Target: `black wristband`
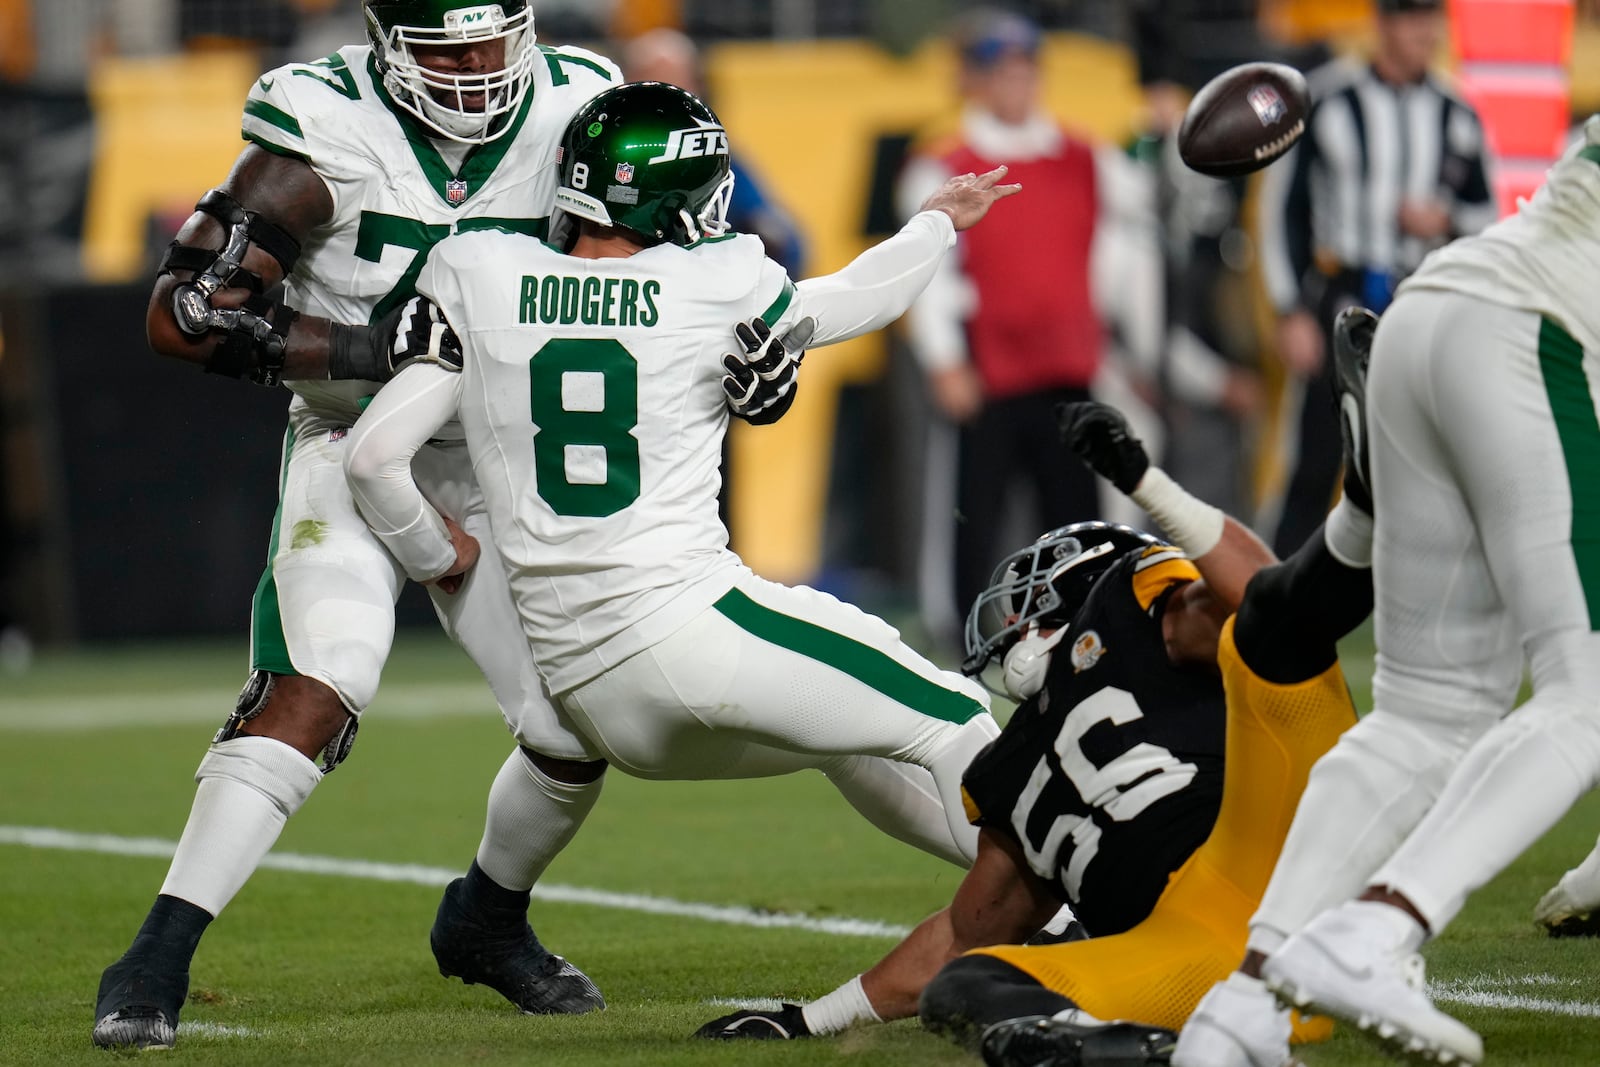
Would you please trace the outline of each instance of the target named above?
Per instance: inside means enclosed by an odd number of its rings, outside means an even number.
[[[387,360],[374,348],[372,327],[352,326],[330,322],[328,336],[328,380],[388,381],[391,376]]]

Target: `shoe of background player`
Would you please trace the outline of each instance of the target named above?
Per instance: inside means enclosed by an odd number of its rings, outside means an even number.
[[[186,998],[189,981],[188,972],[161,973],[152,968],[145,959],[124,955],[103,972],[97,996],[93,1043],[103,1048],[164,1049],[173,1047],[181,1008]]]
[[[1333,352],[1335,397],[1345,460],[1344,492],[1351,502],[1369,515],[1373,514],[1365,398],[1366,380],[1372,342],[1379,317],[1365,307],[1350,307],[1338,313],[1333,328]]]
[[[981,1042],[982,1057],[987,1067],[1144,1067],[1167,1064],[1177,1035],[1164,1028],[1123,1021],[1103,1022],[1074,1007],[1050,1016],[1028,1016],[994,1023],[984,1031]]]
[[[709,1022],[696,1030],[693,1037],[721,1040],[758,1039],[793,1040],[812,1036],[801,1006],[784,1002],[778,1011],[765,1011],[750,1009],[738,1011]]]
[[[461,898],[464,879],[458,877],[447,886],[430,933],[431,946],[442,976],[461,978],[467,985],[481,984],[496,990],[526,1014],[576,1014],[605,1009],[605,1000],[596,986],[581,970],[541,946],[523,912],[506,908],[501,915],[488,908],[470,909]]]
[[[1291,1016],[1260,980],[1236,971],[1212,987],[1203,997],[1181,1031],[1171,1061],[1173,1067],[1292,1067],[1296,1062],[1290,1054]]]
[[[1535,907],[1534,920],[1552,937],[1600,937],[1600,885],[1588,884],[1593,879],[1585,879],[1587,860],[1584,866],[1567,872],[1554,887],[1544,894]]]
[[[1285,1006],[1319,1011],[1351,1023],[1393,1051],[1416,1062],[1450,1065],[1480,1063],[1484,1054],[1480,1035],[1434,1007],[1425,992],[1423,961],[1405,939],[1404,925],[1412,921],[1387,904],[1353,901],[1321,914],[1268,958],[1263,967],[1263,981]]]

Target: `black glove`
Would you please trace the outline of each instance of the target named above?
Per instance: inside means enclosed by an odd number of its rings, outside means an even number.
[[[393,374],[397,374],[408,365],[418,362],[432,363],[449,370],[462,370],[463,354],[459,339],[436,305],[423,296],[415,296],[402,307],[393,340],[388,351],[388,361]]]
[[[1150,465],[1149,459],[1141,442],[1133,435],[1124,415],[1112,406],[1093,401],[1060,404],[1057,411],[1062,442],[1096,472],[1125,494],[1134,491]]]
[[[464,361],[459,339],[436,306],[425,297],[416,296],[369,327],[329,323],[329,380],[362,380],[386,382],[411,362],[430,362],[451,370],[460,370]]]
[[[781,336],[774,337],[765,322],[758,317],[747,323],[740,323],[734,328],[742,352],[724,354],[723,363],[726,372],[722,380],[728,406],[732,414],[754,425],[765,425],[777,421],[792,405],[797,389],[797,374],[815,327],[815,319],[804,317]]]
[[[812,1036],[803,1016],[802,1007],[785,1002],[779,1011],[742,1010],[709,1022],[695,1032],[694,1037],[719,1040],[758,1039],[790,1040]]]

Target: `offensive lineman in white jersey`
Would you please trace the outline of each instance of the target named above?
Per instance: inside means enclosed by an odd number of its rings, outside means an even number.
[[[152,347],[216,373],[294,388],[285,443],[280,508],[253,614],[251,676],[237,707],[200,765],[195,803],[161,892],[129,951],[102,976],[93,1039],[102,1046],[168,1047],[173,1043],[193,953],[207,925],[237,892],[315,786],[349,751],[361,711],[372,701],[394,632],[393,602],[405,577],[354,509],[341,468],[345,434],[412,334],[426,336],[432,322],[412,288],[430,247],[451,233],[494,227],[542,235],[554,199],[556,145],[573,111],[620,76],[614,64],[592,52],[537,46],[526,0],[367,0],[370,45],[347,47],[321,61],[270,70],[251,90],[242,121],[247,145],[223,186],[205,196],[164,260],[147,315]],[[527,1012],[579,1012],[604,1006],[599,992],[580,971],[542,948],[526,922],[528,889],[594,805],[605,764],[544,693],[496,560],[465,580],[447,577],[430,590],[444,626],[478,664],[520,741],[491,790],[478,887],[452,886],[430,938],[442,972],[494,987]],[[487,537],[488,522],[457,427],[417,454],[417,472],[433,499],[468,530]],[[265,297],[281,278],[287,281],[281,304]]]
[[[779,327],[814,318],[816,344],[837,341],[884,326],[905,310],[961,230],[1019,187],[995,185],[1003,171],[952,179],[902,231],[836,274],[795,285],[752,237],[722,232],[730,184],[727,135],[707,106],[679,88],[642,82],[605,91],[575,116],[562,145],[562,181],[549,245],[508,232],[462,235],[435,247],[418,285],[457,330],[466,365],[460,374],[414,367],[381,393],[354,429],[345,465],[361,510],[414,579],[425,580],[460,568],[463,552],[413,481],[410,454],[444,422],[460,417],[528,640],[555,700],[612,763],[645,778],[734,778],[822,768],[842,791],[864,769],[896,761],[910,789],[930,771],[942,808],[930,809],[947,858],[970,865],[977,834],[964,817],[959,777],[976,751],[997,733],[982,688],[919,657],[883,622],[819,592],[764,582],[731,552],[717,514],[718,456],[728,420],[722,405],[721,321],[758,315]],[[858,803],[857,808],[893,835],[907,836]]]
[[[1286,1011],[1277,1013],[1263,983],[1283,1002],[1345,1018],[1406,1054],[1431,1062],[1476,1064],[1484,1054],[1480,1036],[1433,1006],[1422,986],[1419,946],[1453,919],[1468,897],[1538,839],[1600,775],[1600,512],[1593,503],[1600,480],[1600,309],[1593,292],[1600,270],[1600,120],[1599,115],[1519,213],[1431,255],[1407,281],[1377,327],[1367,382],[1364,425],[1356,404],[1348,429],[1369,440],[1375,523],[1376,643],[1374,707],[1316,766],[1251,931],[1244,971],[1211,990],[1184,1030],[1172,1062],[1183,1067],[1275,1067],[1288,1061]],[[1508,715],[1527,665],[1534,695]]]

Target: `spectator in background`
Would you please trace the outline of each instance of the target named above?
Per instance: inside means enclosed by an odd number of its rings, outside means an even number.
[[[1418,266],[1425,255],[1453,238],[1477,232],[1496,218],[1483,128],[1476,113],[1428,70],[1443,38],[1443,0],[1377,0],[1376,51],[1369,63],[1334,60],[1310,74],[1313,103],[1306,134],[1289,154],[1266,171],[1260,200],[1263,273],[1278,315],[1277,351],[1302,395],[1297,415],[1290,406],[1298,440],[1272,546],[1281,558],[1291,554],[1325,516],[1341,464],[1340,438],[1334,409],[1331,361],[1326,358],[1333,318],[1343,308],[1359,303],[1381,313],[1398,283]]]
[[[745,159],[735,152],[730,159],[735,180],[733,195],[727,216],[730,227],[735,231],[753,234],[762,240],[768,255],[796,277],[803,275],[804,245],[801,235],[789,213],[768,195]],[[671,28],[658,28],[637,36],[625,43],[620,53],[624,74],[631,81],[658,81],[677,86],[707,99],[697,46],[684,34]]]
[[[1104,354],[1103,329],[1091,296],[1091,256],[1098,206],[1095,151],[1089,143],[1065,132],[1040,106],[1039,29],[1021,16],[982,8],[961,22],[957,35],[963,108],[957,134],[914,155],[902,177],[897,197],[904,215],[951,174],[986,171],[1004,163],[1026,194],[996,208],[981,231],[962,235],[958,249],[911,310],[910,340],[939,414],[958,427],[955,546],[955,619],[983,588],[1000,556],[1006,507],[1014,477],[1026,478],[1039,514],[1038,529],[1100,516],[1099,493],[1092,474],[1078,465],[1060,463],[1055,408],[1061,402],[1086,400]],[[929,504],[930,528],[938,522],[939,508]],[[937,606],[929,604],[930,621],[937,627]]]
[[[1142,135],[1131,154],[1148,165],[1156,183],[1155,207],[1163,250],[1165,313],[1159,354],[1148,371],[1160,391],[1168,436],[1165,466],[1199,498],[1232,514],[1249,514],[1255,507],[1249,484],[1251,431],[1263,397],[1257,369],[1260,345],[1252,314],[1254,243],[1242,214],[1248,179],[1214,179],[1189,170],[1177,155],[1175,135],[1191,95],[1214,76],[1241,62],[1275,58],[1283,50],[1264,41],[1257,29],[1257,0],[1138,0],[1130,6],[1133,44],[1146,114]]]

